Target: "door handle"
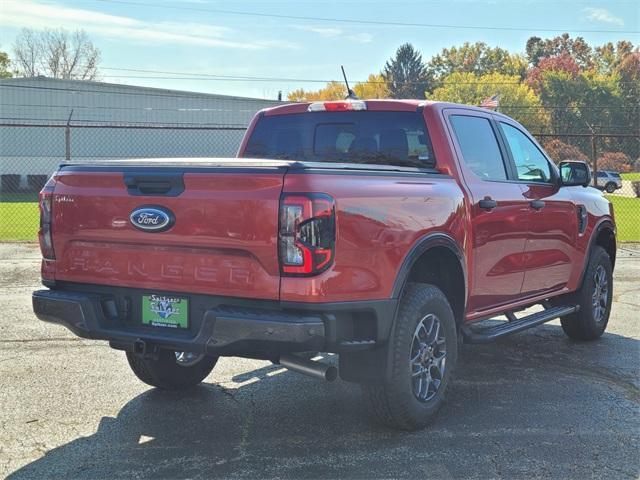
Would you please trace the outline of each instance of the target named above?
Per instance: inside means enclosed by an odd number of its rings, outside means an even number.
[[[124,175],[124,182],[129,195],[140,196],[177,196],[184,191],[184,182],[182,173],[162,172],[151,174],[139,172],[132,172]]]
[[[545,202],[541,200],[534,200],[530,202],[530,205],[533,209],[538,210],[544,208],[545,204]]]
[[[482,209],[490,211],[491,210],[497,207],[497,201],[494,200],[489,197],[485,197],[485,198],[481,200],[478,202],[478,206]]]

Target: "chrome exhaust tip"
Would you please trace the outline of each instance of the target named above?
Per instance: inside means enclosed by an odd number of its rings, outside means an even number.
[[[303,374],[330,382],[336,380],[338,376],[338,369],[334,366],[300,357],[295,355],[281,355],[277,363],[290,370]]]

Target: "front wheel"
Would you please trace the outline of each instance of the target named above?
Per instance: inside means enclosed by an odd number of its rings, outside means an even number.
[[[581,287],[569,298],[579,306],[578,311],[561,318],[561,324],[564,331],[570,338],[581,340],[594,340],[602,336],[606,328],[609,319],[613,295],[613,287],[612,266],[610,258],[606,251],[601,246],[596,246],[592,251]]]
[[[160,349],[157,359],[144,358],[131,352],[126,353],[128,362],[135,375],[142,381],[148,385],[167,390],[185,390],[198,384],[207,377],[214,367],[219,358],[185,352],[177,352],[170,350]]]
[[[616,188],[616,185],[613,183],[607,183],[605,187],[606,192],[610,194],[615,192]]]
[[[457,358],[457,331],[453,312],[445,295],[436,286],[425,284],[410,284],[406,288],[402,298],[392,337],[389,341],[390,376],[379,383],[363,385],[364,399],[375,419],[389,426],[406,430],[415,430],[426,426],[443,404],[446,391],[454,370]]]

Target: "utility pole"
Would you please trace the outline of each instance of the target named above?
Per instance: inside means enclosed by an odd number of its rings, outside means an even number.
[[[594,185],[597,185],[597,146],[597,142],[596,133],[592,125],[585,121],[585,123],[591,132],[591,146],[593,178],[594,180]]]
[[[66,161],[70,161],[71,159],[71,133],[70,124],[73,113],[73,109],[71,109],[65,129],[65,157]]]

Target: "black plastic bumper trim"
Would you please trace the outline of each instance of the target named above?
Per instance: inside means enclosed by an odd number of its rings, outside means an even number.
[[[378,323],[378,339],[367,343],[366,347],[373,348],[385,342],[395,308],[395,301],[351,302],[324,304],[306,304],[259,300],[235,299],[226,297],[200,296],[198,300],[212,306],[202,310],[202,319],[197,322],[193,331],[185,332],[148,327],[104,316],[100,303],[112,290],[104,286],[96,291],[40,290],[33,293],[32,299],[35,315],[43,321],[61,324],[80,337],[94,339],[107,340],[116,348],[127,350],[132,349],[135,343],[140,341],[176,350],[219,355],[255,356],[289,352],[316,351],[338,352],[361,349],[366,345],[352,344],[336,337],[336,324],[341,313],[356,311],[370,311]],[[141,290],[127,289],[133,295],[139,295]]]

